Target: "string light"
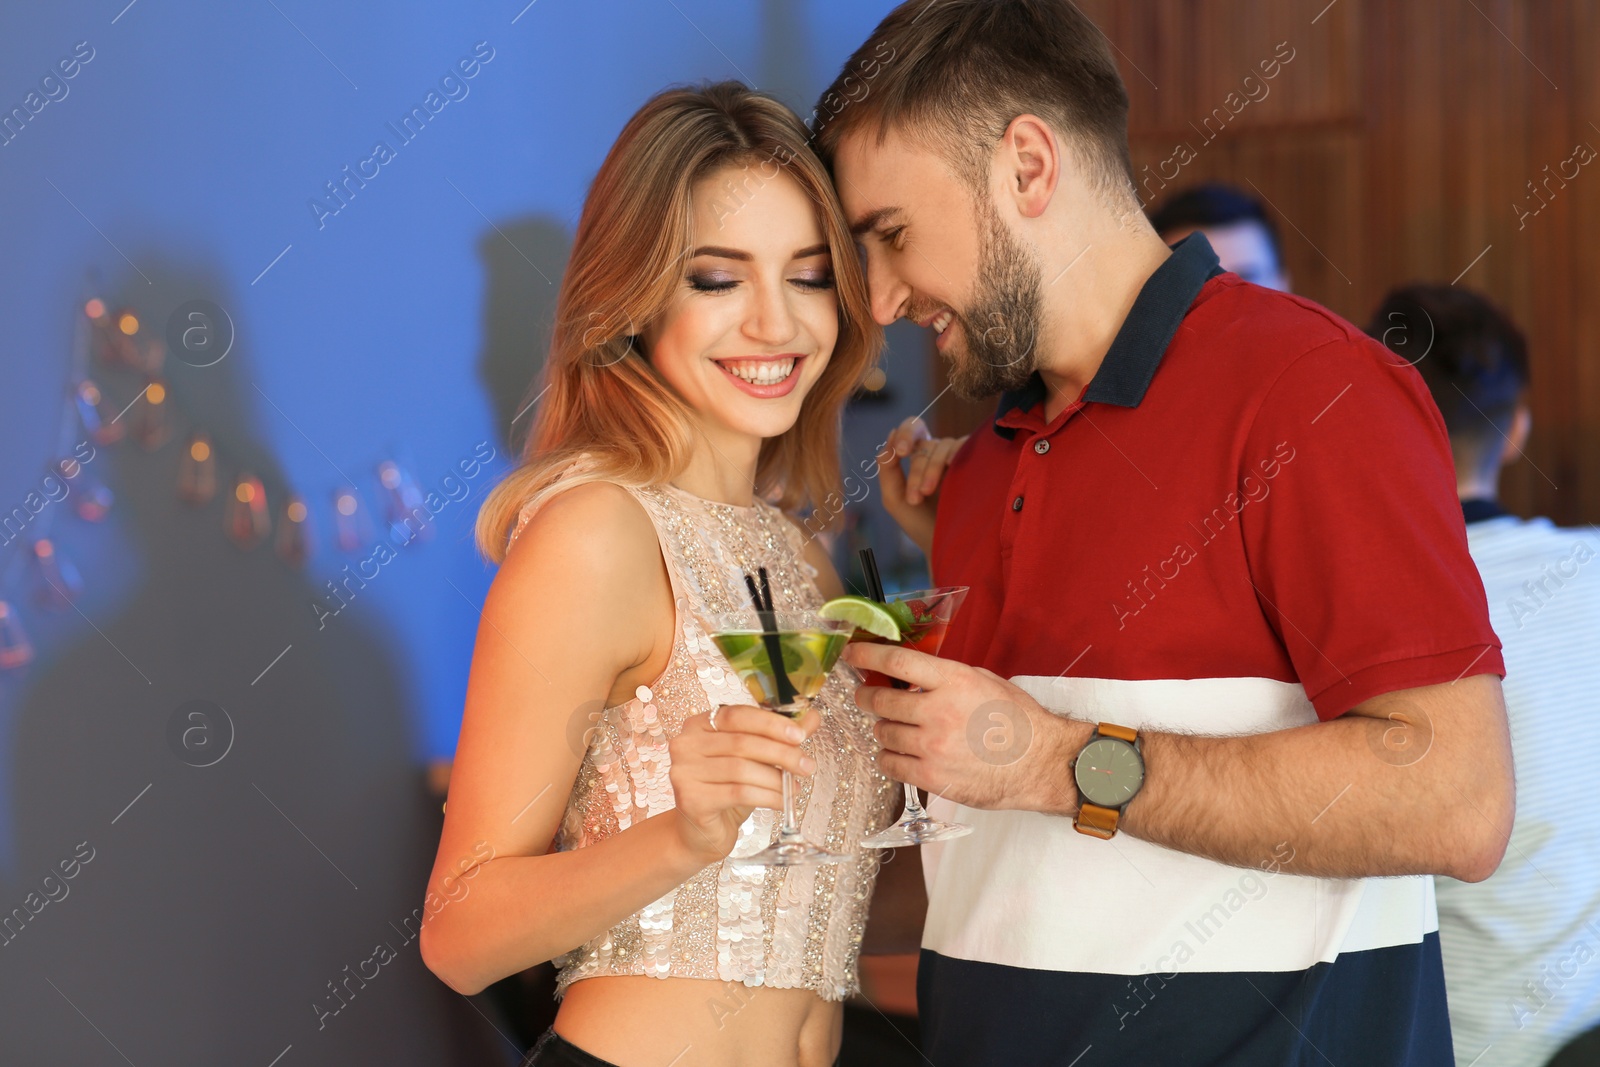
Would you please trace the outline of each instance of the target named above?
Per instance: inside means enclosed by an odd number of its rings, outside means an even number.
[[[75,513],[84,521],[97,523],[103,520],[114,502],[114,495],[107,486],[75,460],[62,460],[58,466],[71,463],[76,473],[67,476],[74,484]]]
[[[298,496],[290,496],[285,506],[277,531],[275,548],[279,556],[293,566],[302,568],[311,554],[311,540],[309,535],[308,508]]]
[[[59,609],[78,599],[83,589],[82,576],[48,532],[57,515],[75,513],[82,521],[103,521],[114,501],[114,494],[96,475],[105,466],[94,446],[111,446],[127,436],[151,452],[161,448],[174,434],[174,421],[183,416],[160,372],[167,350],[161,339],[150,334],[136,309],[125,307],[112,312],[101,297],[84,299],[78,309],[70,379],[49,476],[67,481],[73,506],[36,512],[25,549],[11,556],[10,566],[0,573],[0,592],[13,587],[17,566],[30,559],[38,579],[37,598],[41,605]],[[229,483],[231,489],[223,503],[223,531],[241,549],[253,549],[272,536],[275,553],[290,566],[301,568],[313,553],[313,516],[303,497],[286,492],[274,519],[266,486],[256,474],[241,469]],[[195,507],[203,507],[217,495],[220,464],[229,458],[206,432],[190,426],[178,456],[177,496]],[[378,485],[390,524],[406,521],[422,503],[422,494],[410,472],[389,458],[377,465]],[[335,541],[341,550],[355,552],[371,541],[371,522],[361,495],[354,486],[343,486],[334,492]],[[0,597],[0,670],[18,669],[35,660],[35,650],[14,598]],[[110,367],[126,367],[143,378],[143,390],[119,406],[89,374],[89,364],[97,360]]]
[[[335,491],[334,497],[336,532],[336,544],[341,551],[354,552],[365,543],[366,524],[360,505],[360,499],[351,488],[342,488]]]
[[[35,653],[25,630],[15,610],[9,601],[0,599],[0,669],[17,669],[32,661]]]
[[[424,540],[431,539],[435,530],[431,522],[416,523],[415,518],[422,505],[422,493],[414,478],[394,460],[384,460],[377,468],[380,483],[384,490],[387,501],[385,517],[390,529],[392,539],[399,543],[407,543],[419,533]],[[415,523],[416,533],[412,532]]]
[[[95,444],[110,445],[121,439],[126,428],[117,418],[117,414],[108,404],[96,383],[86,378],[79,381],[75,390],[75,399],[80,420],[86,433]]]
[[[203,505],[212,499],[216,490],[216,465],[214,452],[209,441],[203,433],[196,433],[191,439],[180,461],[178,491],[180,498],[193,505]]]
[[[76,567],[69,561],[62,558],[49,538],[41,537],[33,541],[32,552],[37,570],[42,580],[37,592],[36,600],[41,606],[56,610],[65,608],[77,599],[82,590],[82,579]]]
[[[147,386],[141,399],[135,401],[134,406],[136,412],[133,433],[134,438],[146,451],[155,451],[172,436],[170,407],[167,403],[167,389],[162,382],[153,380]]]
[[[240,548],[248,550],[257,546],[266,536],[270,528],[265,489],[260,480],[253,474],[241,473],[235,483],[233,498],[229,503],[225,522],[228,535]]]

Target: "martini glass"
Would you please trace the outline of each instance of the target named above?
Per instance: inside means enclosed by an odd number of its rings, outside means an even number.
[[[822,688],[852,632],[851,623],[825,619],[812,612],[786,612],[758,613],[751,611],[718,616],[711,637],[756,703],[768,710],[798,720]],[[734,859],[734,864],[784,867],[836,862],[849,859],[849,855],[832,852],[804,839],[795,818],[792,774],[786,768],[782,773],[783,818],[776,841],[758,854]]]
[[[901,646],[934,655],[938,654],[952,617],[969,590],[966,586],[946,586],[889,596],[884,601],[902,624]],[[905,796],[904,813],[895,824],[863,839],[863,847],[888,848],[914,845],[960,837],[973,831],[970,825],[942,821],[929,816],[923,806],[917,788],[909,783],[902,783]],[[865,684],[896,683],[897,689],[905,684],[871,671],[862,671]],[[858,631],[853,640],[887,643],[883,639]]]

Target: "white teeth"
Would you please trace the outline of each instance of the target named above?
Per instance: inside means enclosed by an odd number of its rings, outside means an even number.
[[[954,315],[952,311],[946,310],[932,320],[930,324],[937,333],[942,333],[950,324],[953,320]]]
[[[792,371],[795,363],[793,357],[779,361],[731,361],[721,364],[733,375],[753,384],[765,385],[776,384],[786,379]]]

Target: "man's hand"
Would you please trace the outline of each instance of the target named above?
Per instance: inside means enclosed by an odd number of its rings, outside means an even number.
[[[1077,808],[1077,791],[1070,772],[1073,759],[1094,733],[1093,725],[1052,714],[1020,688],[990,671],[893,645],[854,642],[846,647],[844,659],[859,669],[874,670],[921,687],[921,693],[867,685],[857,689],[858,706],[881,719],[873,727],[881,746],[879,765],[884,774],[973,808],[993,810],[1033,810],[1073,816]]]
[[[1153,844],[1249,868],[1287,843],[1294,851],[1291,873],[1336,878],[1439,874],[1480,882],[1498,866],[1511,830],[1515,804],[1509,736],[1499,679],[1491,674],[1382,694],[1329,721],[1234,737],[1139,730],[1147,774],[1144,788],[1124,810],[1119,829]],[[921,686],[923,693],[862,685],[856,693],[859,706],[882,719],[873,728],[882,747],[878,763],[885,774],[977,809],[1033,811],[1075,818],[1079,804],[1072,763],[1096,731],[1094,724],[1053,714],[1015,685],[986,670],[887,644],[848,644],[846,662]]]
[[[893,431],[877,454],[878,470],[885,509],[925,554],[930,556],[939,486],[949,462],[967,438],[932,438],[927,426],[920,418],[913,417],[904,421]],[[911,457],[910,472],[902,470],[901,459]]]

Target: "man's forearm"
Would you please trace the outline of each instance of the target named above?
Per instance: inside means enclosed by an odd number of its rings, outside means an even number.
[[[1255,735],[1216,737],[1140,732],[1146,775],[1142,790],[1125,808],[1118,828],[1134,837],[1231,864],[1254,867],[1275,856],[1286,841],[1294,858],[1283,866],[1292,873],[1337,877],[1441,873],[1476,882],[1494,871],[1509,835],[1513,805],[1509,744],[1497,678],[1479,675],[1450,686],[1433,686],[1384,695],[1333,721]],[[1040,768],[1057,780],[1038,792],[1038,809],[1069,816],[1076,814],[1076,791],[1071,784],[1070,756],[1088,735],[1082,723],[1062,722],[1052,769]],[[1066,760],[1060,759],[1062,746],[1073,749]]]

